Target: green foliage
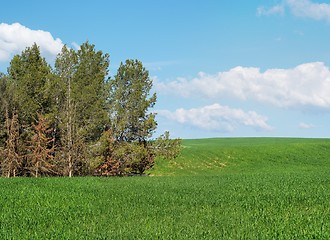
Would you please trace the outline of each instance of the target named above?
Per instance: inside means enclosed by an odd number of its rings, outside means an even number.
[[[153,143],[153,147],[156,155],[160,157],[162,157],[168,160],[174,159],[178,157],[181,151],[182,147],[181,143],[181,139],[170,139],[170,135],[168,131],[167,130],[164,134],[157,138],[155,142]]]
[[[6,75],[2,74],[0,74],[0,146],[5,146],[5,144],[7,140],[8,134],[8,127],[6,123],[9,119],[8,118],[12,119],[15,114],[19,114],[17,112],[18,107],[14,100],[15,96],[15,85],[13,81]]]
[[[0,145],[2,148],[5,144],[6,140],[6,135],[7,135],[6,131],[6,127],[4,123],[6,119],[5,118],[6,112],[8,112],[8,106],[10,102],[8,98],[8,90],[9,86],[8,79],[4,74],[0,73]]]
[[[41,56],[39,47],[35,44],[27,48],[20,54],[14,56],[8,69],[8,75],[0,74],[0,134],[1,166],[9,166],[12,158],[8,158],[8,141],[10,134],[5,122],[17,113],[19,117],[18,141],[22,143],[20,147],[22,160],[19,171],[21,175],[33,175],[38,176],[42,174],[57,174],[70,176],[91,174],[96,169],[102,175],[118,175],[141,174],[153,166],[156,152],[150,140],[157,126],[154,113],[149,112],[156,102],[156,94],[149,95],[153,85],[148,72],[139,60],[129,60],[121,64],[114,79],[108,79],[109,55],[95,49],[94,45],[87,42],[81,45],[79,50],[75,51],[64,46],[55,61],[55,68],[51,69],[50,65]],[[160,147],[165,147],[169,149],[172,142],[168,139],[157,139],[157,153],[161,151]],[[111,129],[111,139],[104,148],[101,137],[106,129]],[[164,150],[161,154],[173,157],[177,155],[173,146],[173,153]],[[52,149],[47,146],[47,137],[52,139]],[[47,123],[41,119],[36,126],[35,119],[41,117],[47,119]],[[100,143],[103,148],[97,147]]]
[[[80,46],[80,48],[77,53],[77,67],[73,77],[72,86],[72,98],[75,108],[76,121],[80,132],[88,140],[97,140],[104,130],[104,126],[108,123],[108,118],[107,97],[108,99],[107,86],[105,80],[108,74],[109,60],[109,55],[95,50],[95,46],[86,42]]]
[[[152,80],[150,79],[148,71],[144,68],[141,62],[137,60],[126,60],[125,64],[121,63],[115,78],[110,82],[111,86],[110,95],[111,119],[112,131],[114,136],[117,141],[121,141],[132,142],[137,141],[142,142],[151,137],[157,125],[155,119],[155,113],[148,113],[148,109],[153,107],[156,101],[156,96],[155,92],[149,99],[149,93],[152,87]]]
[[[152,167],[154,163],[154,153],[153,149],[149,146],[147,142],[128,142],[124,141],[120,142],[113,137],[112,132],[109,130],[103,133],[101,140],[101,144],[100,151],[104,157],[104,161],[96,170],[95,174],[103,176],[120,176],[136,174],[142,174],[148,169]]]
[[[126,60],[125,65],[122,62],[114,79],[110,80],[110,95],[109,99],[110,105],[110,129],[104,136],[102,146],[104,146],[102,151],[105,159],[104,163],[96,171],[96,175],[119,175],[142,174],[148,169],[152,167],[154,163],[155,151],[152,145],[148,140],[152,135],[155,130],[157,125],[154,113],[148,113],[149,109],[153,107],[156,101],[156,93],[149,98],[150,91],[152,87],[152,81],[149,77],[149,73],[143,66],[141,62],[137,60]]]
[[[99,138],[104,129],[104,125],[108,122],[107,94],[107,83],[104,81],[108,73],[109,59],[109,55],[95,50],[95,46],[85,42],[77,52],[64,46],[61,53],[57,57],[55,65],[55,72],[56,78],[53,82],[52,88],[54,88],[53,96],[53,102],[56,107],[58,117],[64,129],[69,121],[74,126],[77,134],[89,140],[95,140]]]
[[[28,47],[21,55],[15,55],[11,61],[8,69],[9,77],[13,82],[15,86],[15,91],[16,91],[14,100],[17,104],[21,119],[22,119],[22,124],[31,124],[36,117],[37,112],[44,114],[49,113],[49,99],[46,87],[49,83],[51,76],[51,69],[44,58],[41,57],[39,48],[35,43],[32,47]]]
[[[109,59],[109,55],[95,50],[95,46],[85,42],[77,52],[64,46],[55,63],[55,77],[52,87],[57,89],[52,94],[54,106],[54,122],[59,132],[60,141],[58,154],[64,154],[64,164],[63,173],[70,176],[74,175],[83,175],[90,172],[87,161],[88,156],[88,145],[92,144],[100,138],[105,126],[108,122],[107,91],[107,84],[105,78],[108,73]]]
[[[73,110],[70,103],[70,99],[73,102],[71,94],[72,94],[72,85],[74,74],[76,70],[77,60],[78,62],[76,53],[73,49],[69,49],[65,46],[63,46],[62,50],[57,56],[55,63],[55,67],[54,71],[53,78],[50,85],[49,93],[52,103],[52,110],[54,121],[57,125],[63,122],[66,122],[67,115],[72,113]]]

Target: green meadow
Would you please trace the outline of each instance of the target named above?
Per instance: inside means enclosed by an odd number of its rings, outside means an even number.
[[[150,177],[121,177],[104,178],[94,177],[60,178],[0,178],[0,239],[330,239],[330,139],[253,138],[223,138],[219,139],[184,140],[182,153],[178,158],[169,161],[158,159],[154,167],[149,173]]]

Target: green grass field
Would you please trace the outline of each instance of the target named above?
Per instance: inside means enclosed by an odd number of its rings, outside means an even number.
[[[156,163],[156,167],[150,172],[153,175],[183,176],[184,175],[216,175],[226,173],[252,173],[277,172],[282,173],[287,172],[291,172],[295,173],[303,171],[329,171],[330,163],[330,139],[306,139],[284,138],[221,138],[217,139],[185,140],[182,153],[179,158],[170,161],[160,160]]]
[[[24,178],[0,179],[0,239],[330,239],[330,139],[234,138],[223,139],[183,140],[184,148],[180,157],[172,161],[158,160],[149,177],[105,178],[88,177],[84,178]]]

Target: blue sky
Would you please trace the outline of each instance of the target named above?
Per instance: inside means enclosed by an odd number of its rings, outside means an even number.
[[[110,54],[110,73],[114,75],[121,61],[128,59],[138,59],[142,61],[154,80],[154,88],[159,98],[153,110],[157,112],[158,130],[156,135],[166,130],[170,130],[172,137],[191,138],[268,136],[303,137],[330,137],[330,46],[330,1],[320,0],[259,0],[242,1],[200,0],[128,1],[95,0],[91,1],[17,1],[13,0],[2,3],[0,18],[0,71],[5,72],[11,58],[15,54],[19,53],[34,42],[38,43],[46,60],[52,62],[64,43],[73,48],[87,40],[96,45],[97,49]]]

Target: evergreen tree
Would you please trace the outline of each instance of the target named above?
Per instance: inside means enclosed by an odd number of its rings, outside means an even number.
[[[5,122],[7,116],[11,119],[15,111],[17,114],[17,107],[18,109],[17,103],[16,105],[14,101],[15,93],[15,86],[12,81],[10,81],[9,77],[3,74],[0,74],[0,127],[0,146],[4,146],[5,141],[6,143],[7,135],[7,130]]]
[[[98,140],[104,130],[109,118],[108,115],[108,108],[106,104],[108,96],[106,84],[106,78],[108,73],[109,61],[109,55],[95,50],[95,46],[86,42],[80,46],[80,48],[77,53],[78,61],[77,68],[74,77],[74,83],[72,86],[72,96],[75,102],[76,117],[78,126],[78,132],[85,137],[87,141],[93,141]]]
[[[20,155],[19,146],[19,125],[18,116],[16,112],[14,112],[12,118],[9,117],[8,110],[6,113],[6,119],[5,124],[7,132],[7,138],[5,146],[2,154],[3,159],[1,163],[1,168],[3,177],[4,176],[9,177],[13,176],[14,177],[18,175],[21,168],[22,161],[22,156]]]
[[[36,124],[32,124],[34,134],[31,138],[30,143],[30,150],[28,167],[32,176],[38,177],[42,175],[57,175],[56,166],[53,161],[54,155],[54,147],[53,142],[54,140],[51,135],[52,131],[46,118],[42,114],[38,114],[38,119],[36,120]]]
[[[32,133],[32,124],[37,117],[37,112],[44,114],[50,113],[50,99],[48,95],[48,90],[51,78],[51,69],[45,59],[41,57],[40,50],[36,44],[31,45],[33,46],[27,48],[19,55],[15,55],[11,61],[8,70],[7,90],[3,107],[8,113],[9,118],[12,122],[14,120],[14,116],[18,116],[17,122],[19,122],[19,128],[17,131],[19,135],[21,161],[22,165],[22,170],[25,169],[26,160],[26,156],[28,152],[28,143],[30,136]],[[6,140],[10,139],[10,135],[8,135]]]
[[[144,142],[151,137],[155,130],[157,125],[154,113],[148,113],[149,108],[153,107],[156,101],[156,95],[155,93],[149,96],[152,86],[152,80],[150,79],[148,71],[144,68],[141,62],[137,60],[126,60],[125,64],[121,63],[116,76],[111,82],[110,98],[111,110],[111,121],[112,131],[116,140],[120,142],[124,141],[127,142]]]
[[[8,106],[10,102],[8,98],[8,88],[9,86],[8,79],[4,74],[0,73],[0,148],[3,148],[5,144],[7,135],[6,128],[6,123],[5,125],[6,118],[6,114],[8,111],[9,106]]]
[[[15,94],[15,86],[8,76],[0,73],[0,163],[2,175],[7,177],[19,175],[22,171],[22,164],[23,156],[22,145],[20,139],[20,130],[21,126],[19,122],[18,116],[17,105],[14,100]]]
[[[51,78],[51,69],[44,58],[41,57],[39,47],[35,44],[31,47],[29,47],[24,50],[21,55],[15,55],[10,63],[8,71],[9,73],[9,77],[15,86],[16,89],[14,101],[18,104],[18,111],[23,125],[30,125],[37,116],[37,112],[44,114],[48,113],[50,106],[49,97],[47,94],[47,87],[49,86],[49,82]]]

